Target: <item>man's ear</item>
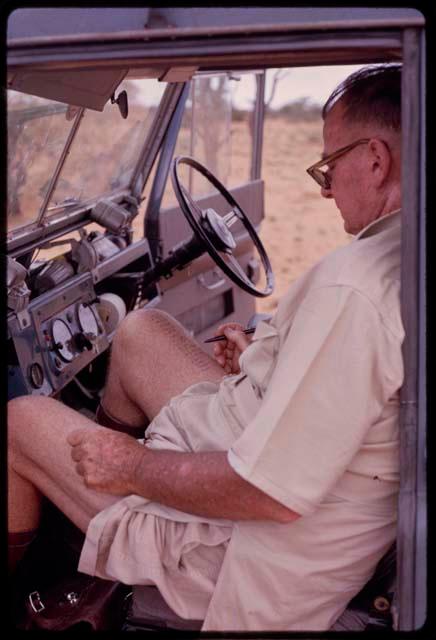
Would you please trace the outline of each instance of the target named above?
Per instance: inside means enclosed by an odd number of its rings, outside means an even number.
[[[390,173],[392,166],[392,157],[388,145],[378,138],[371,138],[368,144],[368,149],[370,161],[370,171],[376,187],[381,187],[386,181]]]

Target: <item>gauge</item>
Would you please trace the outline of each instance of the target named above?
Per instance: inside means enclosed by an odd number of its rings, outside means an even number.
[[[80,326],[81,331],[89,337],[96,337],[98,333],[98,323],[95,315],[93,310],[91,306],[82,303],[78,305],[77,310],[78,321]]]
[[[37,389],[41,388],[44,382],[44,374],[41,365],[34,361],[29,367],[28,372],[28,376],[33,387]]]
[[[74,359],[72,333],[67,324],[62,319],[55,319],[52,326],[52,336],[54,349],[64,361],[69,362]]]

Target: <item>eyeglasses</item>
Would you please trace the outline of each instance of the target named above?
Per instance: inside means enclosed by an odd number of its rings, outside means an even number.
[[[367,143],[371,139],[360,139],[340,149],[312,165],[307,170],[307,172],[322,188],[327,190],[331,188],[331,180],[329,174],[329,170],[322,170],[319,168],[340,157],[348,152],[358,145]]]

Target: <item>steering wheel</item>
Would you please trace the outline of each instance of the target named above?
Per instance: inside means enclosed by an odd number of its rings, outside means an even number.
[[[266,297],[272,293],[274,286],[274,276],[268,255],[256,231],[247,216],[233,197],[216,177],[205,167],[189,156],[179,156],[174,159],[172,167],[171,178],[174,191],[182,211],[195,234],[200,240],[211,257],[227,276],[242,289],[251,294],[258,297]],[[218,191],[231,207],[230,212],[222,216],[212,209],[201,210],[188,191],[182,184],[179,175],[179,165],[188,165],[205,177]],[[230,229],[238,221],[240,221],[258,250],[266,281],[266,287],[262,290],[256,288],[245,272],[233,253],[237,245]]]

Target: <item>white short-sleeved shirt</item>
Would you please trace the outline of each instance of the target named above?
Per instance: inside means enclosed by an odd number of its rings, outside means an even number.
[[[196,451],[227,448],[230,466],[245,479],[303,517],[289,524],[211,520],[188,515],[134,496],[125,498],[96,516],[90,525],[79,568],[84,571],[137,584],[156,584],[170,606],[182,617],[204,619],[203,630],[327,630],[370,576],[376,564],[395,538],[398,479],[398,422],[399,390],[403,381],[402,344],[404,333],[400,315],[400,212],[395,212],[369,225],[351,243],[327,256],[290,287],[271,322],[261,322],[240,361],[241,374],[225,377],[221,384],[206,383],[190,387],[159,414],[147,432],[149,447]]]

